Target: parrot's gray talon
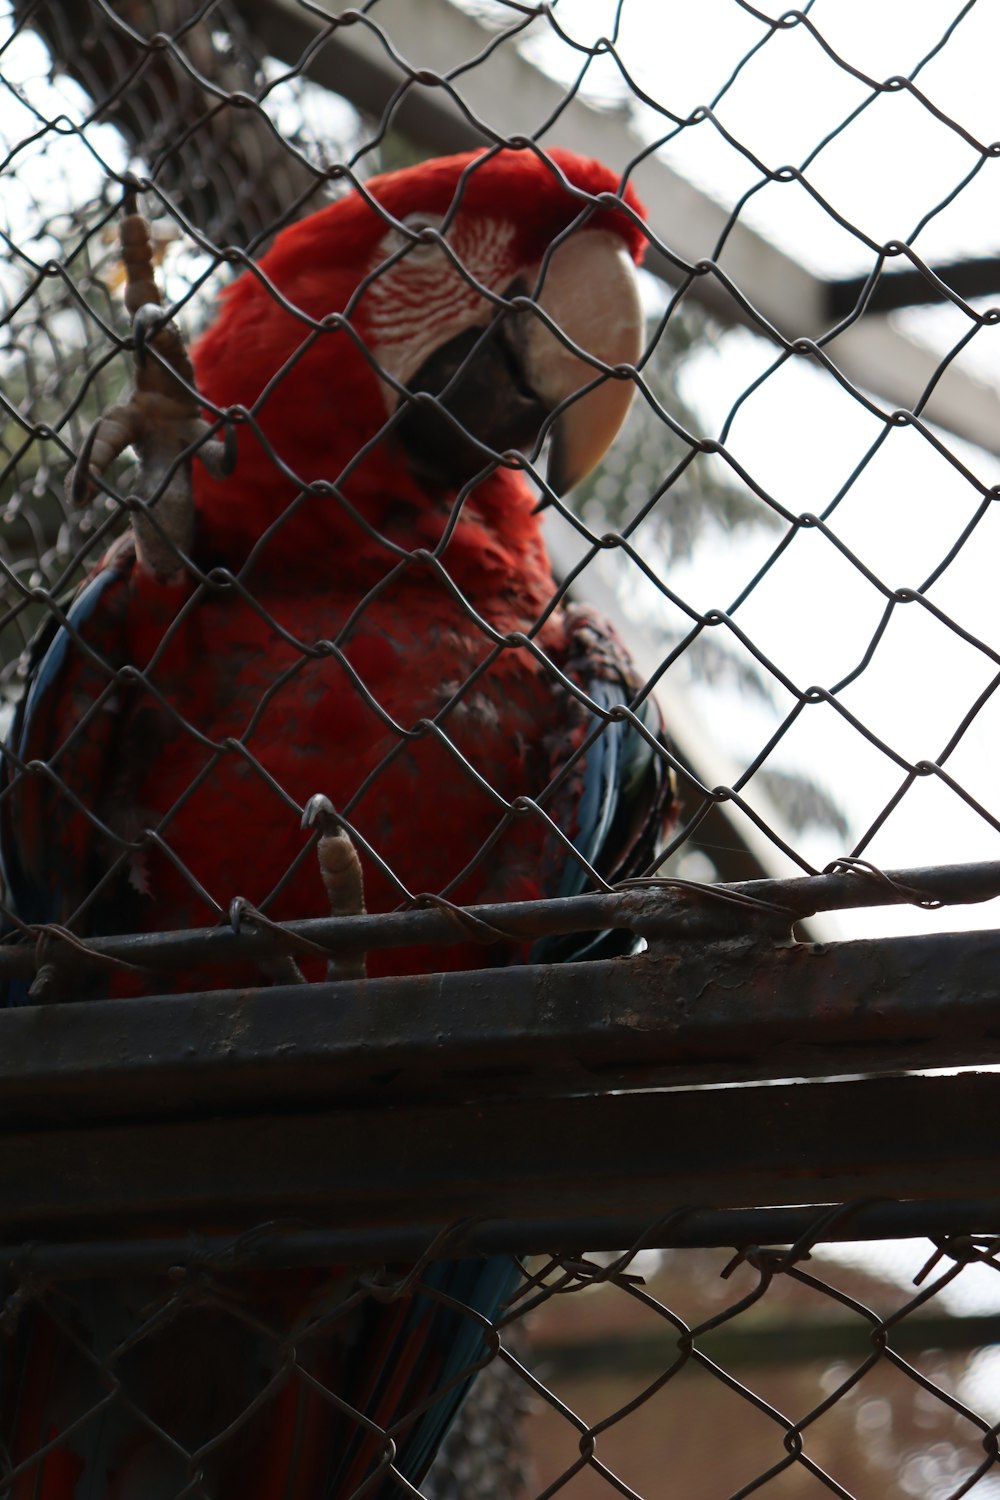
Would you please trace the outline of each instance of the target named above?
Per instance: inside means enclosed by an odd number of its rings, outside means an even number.
[[[273,985],[304,985],[306,981],[299,966],[291,956],[279,956],[274,958],[259,960],[258,967],[266,979]]]
[[[147,345],[165,325],[167,321],[162,308],[151,302],[140,307],[135,314],[132,327],[135,363],[140,369],[144,367],[147,357]]]
[[[306,830],[317,826],[323,834],[335,833],[337,829],[335,809],[331,801],[323,794],[313,794],[305,805],[301,821],[301,827]]]
[[[138,196],[142,189],[138,178],[133,172],[125,172],[119,180],[123,190],[122,210],[127,215],[135,215],[138,211]]]
[[[61,988],[59,981],[59,972],[56,965],[50,962],[46,962],[40,965],[28,991],[29,998],[36,1004],[50,1003],[59,999]]]
[[[223,431],[222,446],[222,455],[217,467],[217,475],[221,478],[226,478],[235,470],[238,454],[238,444],[235,426],[228,422]]]
[[[73,506],[82,507],[89,502],[94,484],[94,480],[91,469],[91,460],[96,439],[103,419],[99,418],[91,426],[87,433],[75,464],[71,472],[68,488],[68,498]]]

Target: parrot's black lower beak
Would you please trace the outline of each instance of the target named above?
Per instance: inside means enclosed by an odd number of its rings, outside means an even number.
[[[510,326],[515,320],[509,319],[488,330],[473,326],[457,335],[429,356],[408,383],[409,395],[400,398],[405,409],[394,430],[408,457],[413,471],[424,483],[451,488],[461,486],[506,451],[532,452],[548,410],[526,382]]]
[[[547,423],[549,440],[547,487],[551,495],[564,495],[593,470],[622,426],[634,391],[634,366],[643,348],[643,316],[635,269],[621,239],[604,229],[586,229],[569,236],[547,259],[543,277],[540,264],[518,275],[506,286],[501,313],[491,324],[468,326],[435,349],[411,376],[399,376],[406,389],[397,408],[395,431],[414,472],[428,488],[461,486],[512,452],[532,457]],[[484,317],[496,311],[484,301]]]

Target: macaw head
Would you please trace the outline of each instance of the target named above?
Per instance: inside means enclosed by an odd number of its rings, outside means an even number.
[[[236,471],[221,482],[200,473],[196,492],[204,526],[216,544],[242,535],[250,545],[270,526],[274,542],[304,550],[343,538],[351,518],[407,544],[432,545],[460,495],[470,518],[501,532],[525,531],[536,498],[519,467],[518,454],[534,458],[546,436],[550,437],[548,481],[557,492],[569,489],[596,464],[621,424],[633,394],[632,381],[608,372],[635,363],[642,349],[643,320],[635,268],[644,248],[641,204],[606,166],[559,149],[540,154],[529,148],[479,152],[435,160],[376,178],[283,232],[261,261],[222,294],[220,315],[193,351],[199,388],[217,407],[246,406],[253,419],[241,429]]]

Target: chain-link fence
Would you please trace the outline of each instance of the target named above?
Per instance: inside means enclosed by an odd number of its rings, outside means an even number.
[[[995,934],[927,930],[1000,891],[993,747],[1000,660],[989,562],[997,470],[995,156],[989,69],[998,23],[983,0],[900,15],[815,4],[775,16],[736,0],[665,18],[655,4],[369,3],[7,0],[1,41],[0,668],[4,695],[2,1027],[3,1461],[10,1496],[494,1496],[819,1493],[949,1497],[997,1486],[995,1103],[992,1075],[927,1074],[995,1058]]]
[[[468,1365],[481,1373],[421,1491],[433,1495],[657,1494],[668,1487],[708,1494],[745,1494],[778,1482],[786,1494],[865,1494],[876,1484],[893,1497],[992,1492],[997,1466],[996,1236],[939,1235],[927,1240],[838,1245],[837,1236],[865,1233],[858,1208],[743,1214],[675,1214],[648,1228],[629,1252],[522,1256],[520,1284],[489,1325],[468,1309],[479,1345]],[[262,1227],[230,1240],[107,1242],[21,1251],[19,1285],[4,1310],[7,1338],[32,1349],[36,1365],[21,1387],[7,1460],[10,1494],[72,1494],[86,1463],[106,1462],[101,1493],[403,1493],[407,1447],[433,1392],[409,1387],[409,1405],[387,1421],[374,1403],[355,1410],[345,1396],[362,1341],[393,1315],[447,1295],[427,1258],[362,1271],[330,1264],[351,1251],[343,1235]],[[648,1244],[712,1243],[753,1230],[790,1237],[797,1226],[803,1233],[779,1250],[753,1243],[740,1250],[650,1250]],[[882,1234],[906,1228],[889,1204],[867,1215],[867,1226]],[[47,1357],[46,1427],[40,1427],[39,1355]],[[424,1245],[431,1258],[463,1243],[460,1234]]]

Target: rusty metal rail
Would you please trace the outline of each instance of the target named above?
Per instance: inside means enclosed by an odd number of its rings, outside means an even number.
[[[0,1243],[0,1266],[16,1275],[54,1280],[84,1276],[115,1276],[163,1272],[175,1267],[215,1272],[385,1261],[433,1260],[468,1254],[548,1254],[561,1245],[567,1253],[584,1244],[593,1252],[619,1251],[625,1261],[643,1249],[726,1248],[734,1245],[791,1246],[818,1238],[824,1244],[929,1236],[947,1240],[954,1251],[963,1238],[971,1260],[976,1241],[1000,1223],[1000,1198],[979,1198],[865,1201],[792,1207],[672,1210],[651,1221],[649,1215],[588,1215],[522,1219],[465,1219],[441,1230],[430,1224],[370,1227],[363,1230],[328,1228],[295,1229],[268,1222],[236,1234],[209,1232],[184,1235]],[[970,1316],[960,1320],[966,1332],[977,1324]],[[993,1331],[999,1322],[992,1317],[979,1320]],[[946,1330],[937,1335],[944,1346]]]
[[[67,974],[84,971],[96,959],[120,960],[162,974],[196,964],[234,963],[296,953],[302,940],[337,954],[420,944],[446,945],[481,936],[486,943],[502,938],[529,941],[543,936],[622,928],[653,942],[738,936],[758,929],[778,933],[817,913],[873,906],[913,904],[927,908],[984,902],[1000,896],[1000,861],[989,861],[884,872],[861,861],[844,860],[822,875],[713,884],[668,878],[634,882],[626,889],[579,897],[457,907],[436,897],[426,897],[427,906],[383,914],[308,919],[283,923],[265,921],[251,910],[227,927],[70,939],[59,927],[33,926],[27,932],[46,941],[45,961]],[[39,961],[37,948],[17,939],[0,948],[0,981],[34,975]]]
[[[608,1218],[617,1237],[623,1219],[650,1222],[683,1206],[751,1207],[879,1198],[980,1199],[1000,1177],[1000,1073],[987,1072],[937,1077],[890,1077],[708,1089],[684,1089],[526,1099],[483,1097],[383,1106],[318,1101],[295,1109],[286,1096],[278,1106],[261,1090],[255,1108],[169,1115],[165,1098],[153,1096],[147,1109],[111,1120],[88,1120],[83,1110],[57,1121],[4,1124],[0,1157],[0,1224],[8,1238],[108,1237],[110,1226],[153,1229],[165,1225],[248,1227],[275,1220],[322,1227],[353,1226],[359,1250],[373,1231],[429,1226],[436,1232],[469,1217],[512,1221],[511,1242],[523,1244],[531,1222]]]
[[[751,938],[659,947],[634,957],[580,965],[536,966],[402,978],[31,1007],[0,1013],[0,1224],[37,1233],[133,1219],[154,1223],[249,1222],[288,1215],[318,1227],[352,1224],[359,1244],[370,1231],[410,1233],[472,1217],[515,1221],[510,1240],[520,1243],[533,1220],[608,1219],[618,1244],[623,1223],[681,1205],[730,1208],[864,1198],[981,1198],[1000,1173],[1000,1071],[922,1077],[885,1075],[1000,1062],[1000,934],[976,932],[825,945],[777,944]]]
[[[776,946],[743,938],[709,945],[685,944],[628,958],[558,966],[524,966],[473,972],[31,1007],[0,1013],[0,1119],[52,1119],[64,1112],[94,1116],[157,1108],[243,1108],[266,1092],[273,1104],[355,1099],[381,1102],[657,1087],[1000,1063],[1000,933],[972,932],[829,944]]]

